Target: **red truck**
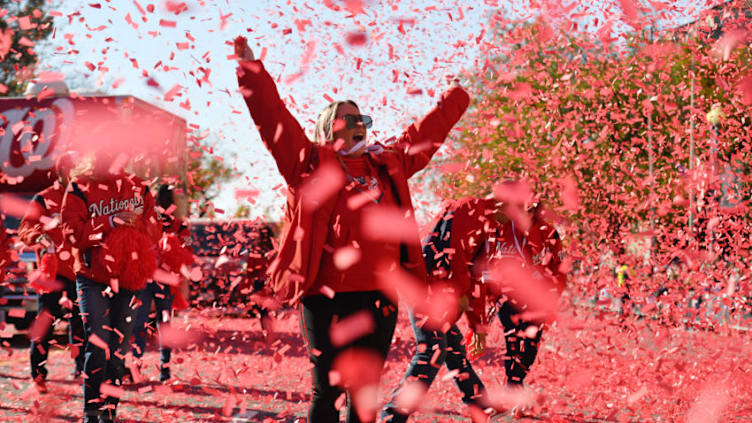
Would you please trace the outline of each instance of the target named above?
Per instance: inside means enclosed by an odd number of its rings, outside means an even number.
[[[0,98],[0,206],[9,234],[14,237],[27,203],[35,193],[51,185],[56,178],[53,167],[57,158],[64,151],[75,151],[82,154],[94,148],[106,148],[121,153],[120,158],[127,161],[132,170],[140,176],[151,179],[158,177],[171,176],[182,182],[185,176],[187,154],[186,141],[186,122],[182,118],[132,96],[80,95],[45,87],[37,93],[23,97]],[[0,322],[1,334],[28,328],[36,313],[38,305],[36,295],[27,285],[26,274],[36,265],[34,252],[15,241],[14,245],[20,259],[9,269],[9,276],[0,286]]]

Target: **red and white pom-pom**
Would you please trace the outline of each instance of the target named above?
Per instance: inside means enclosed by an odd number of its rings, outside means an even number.
[[[182,245],[180,238],[175,234],[171,233],[167,233],[160,239],[159,246],[159,251],[160,267],[175,273],[180,273],[181,266],[191,266],[194,262],[194,257],[191,251]]]
[[[100,252],[95,260],[105,264],[112,278],[118,278],[119,288],[134,291],[141,290],[152,277],[156,269],[156,250],[154,244],[145,234],[127,226],[121,226],[113,229],[105,238]]]

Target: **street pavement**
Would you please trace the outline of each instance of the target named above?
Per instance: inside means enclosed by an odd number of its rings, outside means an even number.
[[[616,315],[585,310],[564,311],[558,323],[544,332],[540,356],[528,379],[529,388],[543,397],[542,403],[529,418],[515,420],[508,414],[499,415],[494,421],[585,422],[689,421],[693,423],[717,421],[748,421],[752,413],[752,366],[749,334],[736,331],[707,332],[666,327],[652,321],[620,322]],[[258,320],[191,311],[177,316],[170,338],[184,346],[173,353],[173,380],[164,384],[158,382],[158,353],[152,341],[145,357],[144,381],[126,387],[118,413],[121,422],[209,422],[304,421],[310,397],[310,364],[299,332],[296,313],[286,310],[276,322],[276,341],[264,337]],[[42,395],[35,390],[29,378],[28,343],[22,336],[3,340],[4,349],[0,353],[0,421],[80,422],[82,409],[81,382],[71,379],[72,361],[63,346],[55,348],[49,356],[49,393]],[[412,422],[469,421],[469,413],[446,370],[442,369]],[[381,380],[380,401],[385,401],[403,375],[415,346],[405,311],[401,310],[393,347]],[[494,322],[485,355],[473,364],[488,387],[502,386],[505,378],[503,368],[504,342],[498,322]],[[55,338],[63,345],[63,335]]]

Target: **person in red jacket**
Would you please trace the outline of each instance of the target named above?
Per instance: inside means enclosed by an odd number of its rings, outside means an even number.
[[[555,312],[552,308],[566,285],[567,274],[562,268],[562,251],[561,240],[554,226],[546,221],[543,207],[536,203],[520,201],[517,205],[510,201],[508,207],[519,212],[500,215],[501,226],[491,260],[489,277],[485,282],[487,290],[494,297],[499,319],[504,328],[506,345],[505,366],[508,387],[521,387],[535,359],[543,330]],[[541,309],[541,302],[550,309]],[[518,182],[510,182],[506,185],[513,185]]]
[[[156,244],[162,234],[153,198],[146,183],[136,176],[111,167],[121,161],[104,151],[98,151],[84,158],[76,170],[63,199],[62,210],[63,234],[73,248],[79,305],[87,340],[85,353],[83,393],[85,423],[115,421],[118,395],[111,395],[112,387],[121,385],[124,372],[124,358],[129,349],[134,317],[134,297],[156,270]]]
[[[7,267],[11,262],[11,256],[10,239],[5,228],[4,223],[4,216],[0,213],[0,284],[5,280]]]
[[[41,271],[31,277],[48,279],[47,287],[42,286],[37,289],[41,309],[37,316],[30,347],[31,376],[40,392],[47,392],[45,381],[47,374],[46,363],[52,335],[52,324],[55,319],[66,318],[69,324],[69,343],[75,363],[74,376],[77,380],[83,369],[84,355],[82,351],[85,342],[83,325],[78,308],[71,246],[64,240],[61,220],[61,208],[73,164],[72,154],[63,154],[57,160],[55,170],[58,177],[54,184],[34,196],[19,226],[18,237],[25,245],[36,249],[39,266]],[[47,258],[56,262],[56,275],[44,275]],[[53,257],[44,257],[50,253]]]
[[[414,410],[399,404],[399,396],[409,382],[421,382],[428,391],[442,365],[455,372],[454,379],[457,386],[463,394],[462,402],[483,409],[487,405],[484,396],[484,386],[468,360],[462,334],[455,323],[464,312],[473,333],[473,350],[479,353],[484,347],[486,334],[485,321],[485,288],[480,277],[485,266],[489,251],[489,243],[494,243],[499,226],[498,219],[501,212],[500,205],[493,199],[466,198],[448,203],[427,228],[432,228],[424,239],[423,249],[426,265],[429,272],[429,282],[433,287],[458,299],[458,310],[452,310],[446,320],[447,330],[437,326],[443,322],[431,324],[430,319],[411,309],[409,316],[416,338],[416,352],[402,381],[393,394],[392,399],[386,406],[382,415],[383,420],[394,423],[405,422]]]
[[[362,114],[354,101],[333,102],[321,112],[315,130],[315,142],[311,142],[300,125],[286,108],[271,77],[260,60],[256,60],[244,37],[235,39],[239,87],[264,144],[272,155],[287,185],[287,205],[278,252],[269,269],[270,285],[280,300],[299,307],[301,331],[309,349],[313,370],[313,393],[309,414],[310,422],[334,422],[340,420],[335,402],[346,390],[349,394],[348,422],[373,421],[377,417],[376,394],[381,367],[375,365],[380,358],[382,365],[388,353],[397,319],[394,287],[381,287],[378,280],[400,268],[418,281],[425,282],[426,272],[417,229],[399,240],[380,238],[379,231],[368,225],[381,216],[388,215],[405,228],[416,227],[407,179],[426,166],[469,104],[469,95],[455,83],[443,94],[437,107],[407,129],[393,144],[386,146],[367,142],[367,130],[372,124],[371,118]],[[371,330],[349,336],[332,337],[332,324],[353,316],[370,322]],[[350,375],[348,361],[356,357],[369,357],[369,376],[332,385],[329,372],[345,377]],[[360,408],[353,400],[369,405]]]
[[[162,325],[168,324],[172,316],[173,303],[175,296],[171,286],[159,281],[150,280],[144,289],[138,291],[137,296],[140,303],[137,309],[133,331],[134,341],[132,352],[138,367],[140,367],[140,360],[145,352],[147,335],[146,327],[148,322],[152,320],[156,322],[156,330],[162,330]],[[173,188],[168,184],[161,184],[157,192],[156,201],[158,213],[164,236],[174,235],[183,246],[190,236],[188,226],[184,220],[176,216],[176,206]],[[170,366],[171,348],[160,343],[160,372],[159,381],[164,382],[171,378]],[[153,302],[155,313],[154,319],[150,319]],[[169,269],[174,273],[179,274],[180,269]],[[178,252],[171,251],[165,254],[178,254]],[[151,332],[155,328],[150,328]]]

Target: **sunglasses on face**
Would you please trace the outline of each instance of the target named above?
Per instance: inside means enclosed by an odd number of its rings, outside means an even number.
[[[368,129],[372,128],[373,121],[371,117],[367,115],[358,115],[348,114],[338,119],[344,119],[345,123],[347,129],[355,129],[361,122],[365,128]]]

